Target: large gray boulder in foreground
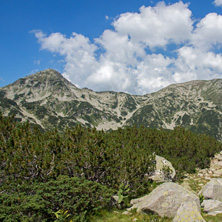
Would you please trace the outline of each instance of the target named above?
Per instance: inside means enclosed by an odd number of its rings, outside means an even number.
[[[186,222],[184,221],[191,222],[205,222],[205,221],[201,215],[200,212],[199,208],[197,206],[196,202],[192,201],[188,201],[183,203],[182,203],[177,211],[176,215],[173,220],[173,222]]]
[[[200,194],[204,196],[205,200],[208,199],[210,199],[222,201],[222,178],[212,178],[214,179],[210,179],[212,180],[210,181],[204,186],[200,192]]]
[[[197,209],[201,210],[200,209],[199,197],[194,194],[194,193],[175,183],[169,182],[162,184],[155,189],[149,194],[141,198],[135,199],[130,201],[132,205],[131,209],[136,208],[138,212],[154,212],[158,214],[158,215],[162,217],[166,216],[167,217],[174,218],[178,210],[182,203],[189,201],[192,201],[196,203]]]
[[[176,174],[176,172],[170,161],[169,161],[164,158],[160,156],[156,155],[155,158],[156,163],[156,167],[155,171],[151,177],[150,175],[150,179],[151,179],[158,182],[171,181],[172,181]]]

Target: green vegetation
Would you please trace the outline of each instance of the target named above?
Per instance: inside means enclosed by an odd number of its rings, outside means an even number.
[[[204,218],[206,221],[215,222],[221,222],[222,220],[222,214],[217,214],[216,216],[212,216],[204,214]]]
[[[184,115],[182,118],[182,124],[184,127],[186,127],[184,126],[189,127],[190,123],[191,123],[191,119],[189,115],[185,114]]]
[[[118,98],[116,93],[114,99],[115,97],[115,99],[113,103],[111,104],[111,108],[114,109],[116,109],[118,105]]]
[[[118,222],[131,222],[135,220],[135,221],[140,222],[172,222],[172,218],[165,218],[167,217],[162,218],[157,215],[150,213],[147,212],[146,214],[137,213],[136,210],[133,210],[128,213],[129,214],[124,214],[123,211],[117,210],[119,211],[114,210],[110,211],[106,210],[99,211],[96,215],[91,217],[90,220],[92,222]]]
[[[74,177],[70,178],[67,176],[60,176],[54,180],[50,180],[44,183],[23,184],[19,186],[13,186],[11,191],[0,195],[0,220],[9,221],[54,221],[55,217],[54,212],[63,212],[68,211],[71,217],[75,221],[85,221],[89,215],[99,210],[108,204],[110,200],[110,197],[113,193],[112,189],[108,189],[107,187],[95,182],[89,181],[82,178],[78,178]],[[57,220],[61,222],[66,220]],[[60,219],[62,216],[60,213]]]
[[[130,207],[130,203],[128,194],[130,190],[128,187],[130,186],[128,185],[121,184],[117,194],[118,194],[118,205],[119,205],[121,209],[126,207]]]
[[[197,135],[179,127],[172,131],[132,127],[108,132],[99,131],[89,128],[84,128],[78,125],[73,128],[68,128],[62,133],[55,129],[43,132],[35,126],[31,127],[28,123],[21,123],[15,122],[13,116],[3,117],[0,113],[0,202],[1,206],[0,213],[0,220],[7,221],[56,221],[56,212],[61,212],[57,216],[65,217],[69,215],[68,219],[76,221],[87,221],[92,215],[107,207],[112,195],[119,195],[120,199],[119,204],[126,205],[131,198],[138,197],[150,191],[156,185],[148,178],[155,169],[155,153],[171,161],[177,172],[177,179],[181,178],[184,172],[190,173],[195,172],[195,168],[206,168],[209,164],[209,158],[222,149],[222,145],[214,139],[205,135]]]
[[[135,101],[132,96],[128,95],[126,98],[125,105],[126,108],[131,112],[137,108],[137,105]]]
[[[132,118],[128,119],[127,122],[128,125],[134,125],[138,126],[138,127],[142,125],[146,125],[150,127],[151,128],[157,128],[163,124],[161,119],[160,119],[158,114],[153,107],[153,105],[146,105],[144,106],[138,110],[133,114]]]
[[[195,168],[205,168],[209,166],[210,161],[210,157],[213,157],[216,152],[222,150],[222,144],[217,141],[211,137],[203,134],[195,134],[182,128],[183,127],[178,127],[171,131],[152,129],[148,129],[144,127],[136,128],[138,127],[130,127],[123,129],[119,129],[110,133],[108,136],[110,141],[113,141],[116,145],[119,142],[130,147],[131,146],[139,146],[145,150],[156,154],[164,157],[172,163],[175,168],[177,172],[177,176],[180,177],[183,172],[191,173],[195,172]],[[139,152],[138,155],[142,155]]]
[[[191,127],[190,126],[190,130],[191,130],[195,132],[200,132],[200,133],[204,132],[209,135],[212,136],[219,135],[219,131],[220,125],[219,127],[220,121],[220,117],[218,113],[214,111],[210,110],[202,109],[201,115],[197,121],[197,123]]]

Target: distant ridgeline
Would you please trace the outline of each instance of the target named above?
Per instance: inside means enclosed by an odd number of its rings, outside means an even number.
[[[129,197],[138,197],[148,191],[154,184],[148,177],[155,169],[155,154],[162,156],[171,161],[177,173],[176,180],[180,179],[184,172],[195,172],[195,168],[204,168],[209,165],[210,159],[217,152],[222,151],[222,144],[210,136],[199,134],[195,134],[182,128],[178,127],[171,131],[152,129],[148,129],[144,127],[131,127],[121,128],[109,132],[99,131],[79,125],[73,128],[67,128],[63,133],[55,129],[42,132],[38,127],[30,127],[29,123],[21,123],[15,122],[12,116],[4,117],[0,113],[0,206],[0,220],[23,221],[29,218],[38,221],[53,221],[54,215],[59,209],[68,210],[71,217],[78,221],[88,220],[89,215],[108,205],[111,196],[118,191],[121,184],[129,185]]]
[[[86,88],[80,89],[65,79],[61,74],[56,71],[48,68],[47,70],[22,78],[7,86],[0,88],[0,109],[4,116],[15,114],[15,118],[19,121],[24,121],[28,120],[32,125],[37,125],[46,130],[56,128],[62,132],[67,127],[72,127],[79,124],[88,127],[107,130],[136,125],[137,126],[143,125],[148,128],[156,128],[173,129],[179,125],[194,132],[208,134],[219,140],[222,140],[222,79],[217,79],[205,81],[192,81],[180,84],[171,85],[157,92],[139,96],[115,92],[95,92]]]

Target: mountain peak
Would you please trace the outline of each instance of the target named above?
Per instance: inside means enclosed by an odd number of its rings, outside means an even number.
[[[53,69],[45,69],[47,70],[40,71],[29,76],[25,77],[26,78],[40,78],[38,77],[48,79],[52,78],[59,79],[65,79],[62,75],[62,74],[57,71]]]
[[[13,114],[22,121],[27,120],[31,121],[33,124],[37,124],[46,129],[54,127],[58,127],[61,130],[68,126],[72,126],[76,124],[81,124],[87,126],[94,126],[100,129],[115,129],[119,127],[131,125],[142,125],[153,128],[161,128],[172,129],[177,126],[182,126],[195,132],[203,133],[207,133],[219,139],[222,139],[222,120],[221,116],[222,110],[222,105],[221,101],[222,95],[222,80],[193,81],[172,85],[154,93],[141,96],[135,96],[123,93],[111,92],[96,92],[86,89],[79,89],[67,80],[58,72],[52,69],[48,69],[20,79],[10,85],[0,89],[0,107],[4,115]]]
[[[65,87],[66,85],[66,88],[72,87],[76,88],[76,86],[74,85],[65,78],[62,75],[62,74],[57,71],[53,69],[45,69],[47,70],[40,71],[31,75],[18,79],[18,80],[8,86],[10,86],[20,88],[20,89],[24,87],[33,88],[39,88],[41,85],[41,88],[49,87],[53,87],[57,85],[59,85],[61,89]]]

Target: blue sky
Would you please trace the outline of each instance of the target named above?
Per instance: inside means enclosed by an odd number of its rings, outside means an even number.
[[[97,91],[106,90],[122,91],[137,94],[143,94],[155,91],[170,84],[197,79],[222,78],[222,0],[196,1],[168,1],[132,0],[114,0],[110,1],[96,0],[0,0],[0,34],[1,38],[0,45],[0,59],[1,63],[0,76],[0,87],[11,83],[17,79],[48,68],[56,69],[72,82],[79,87],[87,87]]]

